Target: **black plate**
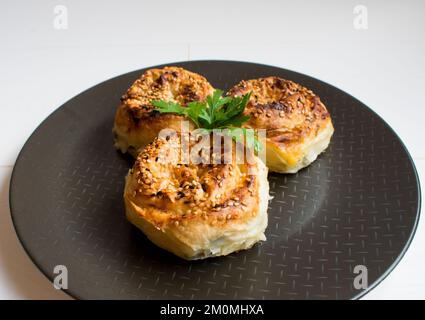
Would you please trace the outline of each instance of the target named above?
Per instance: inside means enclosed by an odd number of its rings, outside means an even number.
[[[112,146],[113,117],[121,95],[144,70],[135,71],[104,82],[71,99],[46,119],[33,134],[22,149],[13,172],[10,191],[11,212],[17,233],[23,245],[35,263],[48,278],[52,280],[54,265],[66,265],[69,273],[69,294],[77,298],[204,299],[337,299],[358,298],[381,281],[398,263],[411,241],[419,218],[420,202],[419,180],[411,158],[399,138],[383,120],[358,100],[328,84],[304,75],[275,67],[248,63],[224,61],[195,61],[174,64],[204,75],[216,87],[226,90],[241,80],[273,75],[293,80],[310,88],[318,94],[330,110],[336,130],[329,148],[309,167],[294,175],[269,174],[271,193],[274,197],[269,206],[269,225],[266,233],[268,240],[249,250],[222,257],[193,262],[184,261],[152,245],[141,232],[125,220],[122,196],[124,177],[132,160],[119,154]],[[353,286],[355,265],[365,265],[368,269],[369,289],[359,290]]]

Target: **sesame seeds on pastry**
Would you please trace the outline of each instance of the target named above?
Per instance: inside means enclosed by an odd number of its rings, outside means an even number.
[[[192,101],[202,101],[213,92],[213,88],[205,78],[198,74],[189,71],[179,67],[165,67],[161,69],[150,69],[144,72],[142,76],[134,82],[121,99],[121,103],[117,110],[114,124],[115,144],[117,148],[123,152],[130,152],[133,156],[137,156],[137,150],[143,147],[152,141],[163,128],[170,128],[176,130],[180,130],[181,120],[186,119],[181,116],[173,114],[161,114],[154,110],[151,100],[159,100],[172,101],[184,105]]]
[[[251,116],[250,120],[243,126],[256,129],[266,129],[267,136],[266,140],[267,166],[272,171],[284,173],[294,173],[308,165],[316,159],[318,155],[326,149],[334,130],[329,112],[319,98],[310,90],[294,82],[277,77],[268,77],[250,80],[243,80],[227,92],[228,96],[241,96],[252,91],[250,99],[244,113]]]
[[[260,240],[265,240],[264,231],[267,225],[267,209],[269,188],[267,178],[267,168],[256,156],[253,164],[238,164],[233,156],[231,164],[182,164],[179,155],[181,148],[180,135],[175,135],[169,139],[157,138],[140,153],[133,167],[127,175],[124,195],[127,218],[145,233],[150,240],[159,246],[185,259],[199,259],[214,256],[226,255],[232,252],[249,248]],[[165,153],[167,161],[165,163],[159,160]]]

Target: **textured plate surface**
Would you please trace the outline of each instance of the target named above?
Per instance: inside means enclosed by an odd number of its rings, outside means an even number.
[[[10,202],[13,220],[19,237],[28,253],[46,276],[52,280],[54,265],[66,265],[69,275],[69,294],[78,298],[207,299],[343,299],[359,297],[368,290],[357,290],[353,285],[355,265],[365,265],[368,269],[369,289],[379,283],[397,263],[409,245],[419,217],[420,197],[418,177],[411,159],[400,140],[384,121],[359,101],[332,86],[307,76],[274,67],[247,63],[219,61],[198,61],[174,64],[204,75],[216,87],[226,90],[241,80],[273,75],[293,80],[310,88],[319,95],[331,113],[336,131],[327,151],[309,167],[294,175],[269,174],[272,198],[269,208],[269,225],[266,233],[268,240],[249,250],[223,257],[194,262],[184,261],[152,245],[141,232],[125,220],[122,196],[124,178],[132,160],[115,151],[112,144],[113,117],[121,95],[144,70],[135,71],[104,82],[84,92],[66,103],[43,122],[26,143],[16,163],[11,181]]]

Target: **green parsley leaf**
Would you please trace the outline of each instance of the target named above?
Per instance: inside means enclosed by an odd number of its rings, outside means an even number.
[[[182,107],[180,104],[172,102],[167,102],[163,100],[153,100],[155,101],[151,101],[152,105],[156,107],[156,110],[162,113],[175,113],[181,115],[186,115],[186,108]]]
[[[219,90],[215,90],[212,95],[207,97],[205,102],[189,102],[186,107],[174,102],[169,102],[162,100],[155,100],[151,102],[158,112],[165,113],[173,113],[185,116],[192,120],[197,127],[206,129],[210,131],[213,129],[230,129],[231,133],[235,133],[237,128],[247,139],[247,130],[241,126],[251,118],[243,113],[250,98],[251,92],[241,97],[222,97],[223,91]],[[257,152],[260,150],[261,144],[254,135],[254,148]],[[243,141],[241,136],[232,134],[234,141]]]

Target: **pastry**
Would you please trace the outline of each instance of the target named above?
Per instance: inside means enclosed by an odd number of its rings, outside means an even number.
[[[294,82],[277,77],[268,77],[251,80],[244,80],[229,90],[227,96],[241,96],[251,92],[250,99],[245,109],[245,114],[250,115],[250,120],[244,124],[244,127],[259,129],[266,129],[266,164],[270,171],[285,173],[294,173],[307,166],[315,160],[319,154],[327,148],[334,130],[329,112],[319,98],[310,90]]]
[[[210,154],[211,158],[209,163],[194,164],[192,160],[184,164],[181,155],[182,139],[181,134],[176,133],[166,137],[159,136],[143,150],[139,154],[135,163],[126,178],[124,197],[127,219],[144,232],[151,241],[160,247],[188,260],[226,255],[236,251],[251,248],[256,242],[265,240],[264,232],[267,225],[267,211],[269,196],[269,187],[267,179],[267,169],[263,162],[248,150],[251,161],[240,164],[235,155],[236,146],[245,149],[242,145],[232,142],[232,160],[224,163],[224,151],[218,157],[210,149],[204,150],[202,156]],[[192,149],[196,143],[191,134],[188,144]]]
[[[205,78],[197,74],[178,67],[165,67],[161,69],[150,69],[144,72],[142,76],[134,82],[121,99],[121,103],[116,112],[114,127],[113,131],[115,136],[115,146],[124,153],[128,152],[136,157],[138,149],[143,147],[154,140],[162,128],[169,128],[180,131],[181,121],[186,118],[173,114],[160,114],[151,104],[151,100],[159,100],[172,101],[184,105],[192,101],[201,101],[213,93],[213,88]],[[195,128],[191,122],[189,130]]]

